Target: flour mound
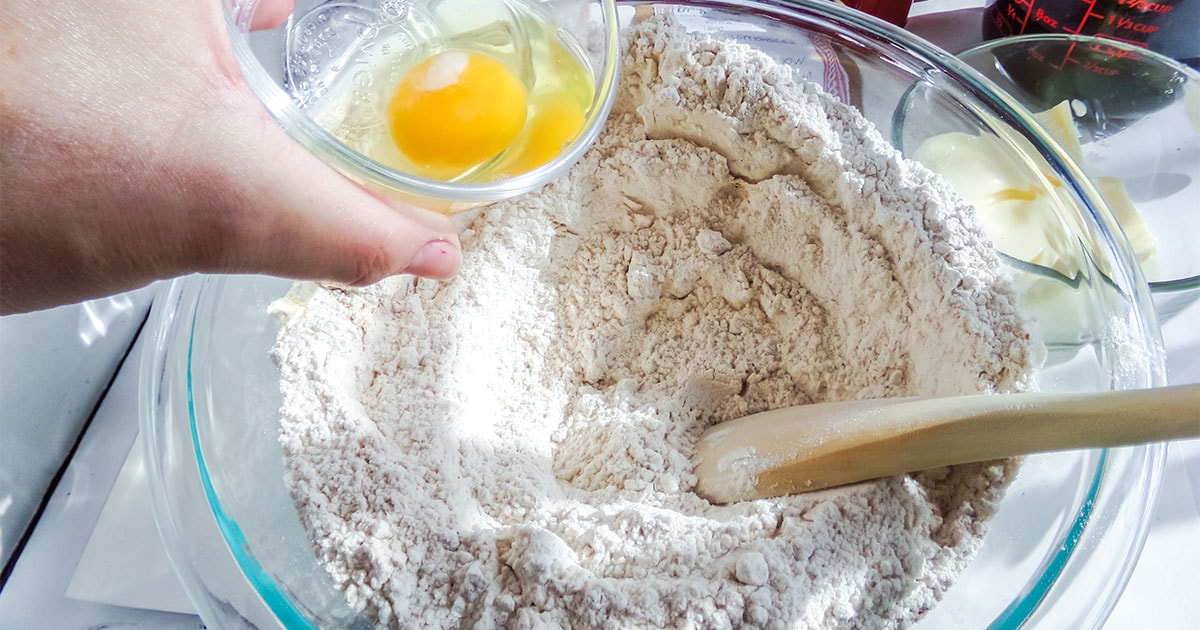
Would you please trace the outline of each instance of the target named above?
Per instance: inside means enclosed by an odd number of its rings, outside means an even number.
[[[757,52],[732,42],[684,33],[666,20],[654,19],[630,29],[620,95],[603,137],[567,177],[533,194],[488,208],[464,232],[461,276],[448,284],[395,278],[361,290],[324,286],[281,332],[274,353],[283,375],[282,434],[289,484],[321,561],[354,607],[390,627],[895,627],[907,625],[936,603],[974,553],[1014,467],[1012,461],[960,466],[805,495],[715,507],[696,495],[690,457],[699,434],[712,424],[775,407],[839,399],[1013,391],[1029,388],[1037,356],[996,256],[967,207],[938,177],[897,154],[860,115]]]

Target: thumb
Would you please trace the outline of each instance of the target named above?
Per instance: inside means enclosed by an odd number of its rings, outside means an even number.
[[[370,284],[388,276],[404,273],[434,279],[447,279],[455,275],[461,262],[460,245],[455,226],[445,216],[407,204],[382,199],[332,169],[288,137],[273,121],[266,120],[262,126],[260,142],[239,144],[244,148],[239,160],[224,159],[228,175],[239,191],[239,228],[227,240],[218,261],[222,271],[260,273],[294,278],[330,280],[357,285]]]

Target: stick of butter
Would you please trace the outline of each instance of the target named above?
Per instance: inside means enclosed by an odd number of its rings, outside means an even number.
[[[1009,137],[952,132],[933,136],[922,143],[913,157],[947,179],[965,200],[976,207],[981,224],[999,250],[1015,258],[1052,269],[1068,277],[1075,277],[1082,268],[1079,248],[1070,235],[1083,232],[1064,224],[1071,219],[1056,211],[1056,207],[1074,207],[1063,184],[1025,138],[1013,134]],[[1142,219],[1120,180],[1112,177],[1100,177],[1092,180],[1132,244],[1140,262],[1144,263],[1156,253],[1156,240]],[[1049,110],[1034,115],[1073,159],[1082,164],[1083,152],[1069,101],[1064,101]],[[1015,143],[1023,150],[1013,153],[1010,143]]]

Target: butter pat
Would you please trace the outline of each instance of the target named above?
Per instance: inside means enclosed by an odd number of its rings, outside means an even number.
[[[1157,240],[1138,212],[1130,196],[1123,181],[1115,177],[1096,177],[1092,181],[1101,195],[1109,206],[1130,243],[1139,262],[1145,265],[1157,252]]]
[[[1065,187],[1026,139],[1015,134],[1009,137],[952,132],[931,137],[920,145],[913,157],[946,178],[964,199],[976,207],[981,225],[999,250],[1012,257],[1054,270],[1068,277],[1076,277],[1082,268],[1080,247],[1072,234],[1084,233],[1083,229],[1073,229],[1063,222],[1073,220],[1069,213],[1056,212],[1056,208],[1074,206]],[[1156,239],[1140,216],[1120,179],[1100,176],[1092,181],[1130,241],[1140,262],[1146,263],[1156,252]],[[1083,151],[1069,102],[1063,101],[1053,108],[1034,115],[1071,157],[1082,165]],[[1011,143],[1016,143],[1022,151],[1013,152]]]
[[[1074,115],[1069,101],[1063,101],[1051,109],[1035,114],[1035,118],[1043,125],[1053,138],[1061,144],[1071,158],[1082,163],[1083,155],[1079,132],[1074,120]]]
[[[1066,227],[1055,207],[1065,202],[1062,182],[1049,173],[1047,168],[1038,168],[1016,157],[1004,139],[996,136],[952,132],[931,137],[919,147],[914,157],[932,170],[944,176],[964,199],[976,207],[981,225],[999,250],[1015,258],[1053,269],[1067,276],[1074,276],[1080,268],[1078,249],[1071,241],[1071,230]]]

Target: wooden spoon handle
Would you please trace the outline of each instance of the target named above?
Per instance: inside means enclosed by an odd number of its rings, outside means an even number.
[[[695,457],[698,493],[716,503],[784,495],[954,464],[983,461],[1037,452],[1127,445],[1200,436],[1200,383],[1170,387],[1099,393],[1038,393],[930,398],[885,399],[806,405],[764,412],[715,426],[701,437]]]

